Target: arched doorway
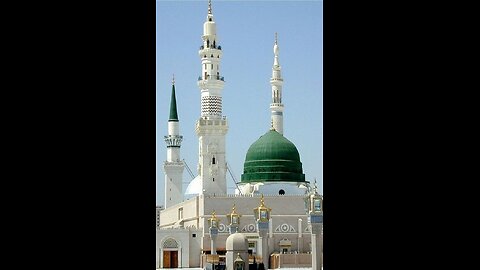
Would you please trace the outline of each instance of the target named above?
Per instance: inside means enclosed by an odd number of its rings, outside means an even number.
[[[162,258],[161,268],[178,268],[180,258],[179,249],[179,245],[177,241],[172,238],[168,238],[163,241],[162,248],[162,254],[161,258]]]

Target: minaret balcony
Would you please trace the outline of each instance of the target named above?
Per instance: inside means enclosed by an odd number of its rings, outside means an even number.
[[[214,75],[210,76],[208,74],[205,80],[205,77],[200,76],[198,81],[197,82],[198,87],[203,90],[206,89],[223,89],[225,82],[224,83],[224,78],[221,76]]]
[[[182,167],[184,166],[184,162],[182,161],[165,161],[163,162],[164,166],[174,167],[172,166],[178,167]]]
[[[214,56],[212,57],[216,58],[220,58],[222,57],[222,53],[221,49],[215,48],[203,48],[205,49],[200,49],[198,53],[201,58],[203,59],[208,58],[210,57],[211,58],[213,54]],[[201,48],[204,46],[200,47]]]
[[[215,75],[206,75],[206,77],[204,76],[200,76],[198,77],[198,81],[203,80],[209,80],[211,79],[215,80],[219,80],[224,81],[224,77],[223,76]]]
[[[221,50],[221,46],[211,46],[210,48]],[[203,44],[201,47],[200,45],[200,50],[204,50],[205,49]]]
[[[284,105],[281,103],[271,103],[270,106],[270,110],[279,112],[283,112],[284,110]]]
[[[164,139],[167,145],[167,149],[169,147],[180,147],[183,140],[183,136],[177,135],[167,135],[169,136],[164,136]]]
[[[217,119],[208,119],[203,117],[198,120],[197,121],[197,126],[226,126],[227,124],[227,120],[226,116],[222,116],[221,118]]]
[[[207,119],[206,117],[202,117],[196,122],[196,126],[195,130],[198,135],[212,134],[216,133],[221,134],[225,134],[228,130],[228,126],[227,117],[223,116],[220,118]]]

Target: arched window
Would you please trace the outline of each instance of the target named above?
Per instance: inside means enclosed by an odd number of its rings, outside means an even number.
[[[214,155],[212,158],[212,164],[216,164],[216,161]]]

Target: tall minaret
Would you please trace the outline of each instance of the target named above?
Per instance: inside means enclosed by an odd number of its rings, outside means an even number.
[[[168,136],[164,136],[164,139],[167,145],[167,159],[164,163],[163,167],[165,174],[165,208],[167,208],[183,201],[182,182],[183,171],[185,165],[180,159],[180,148],[183,137],[179,135],[179,123],[177,111],[175,92],[175,81],[173,77],[172,84],[172,88],[170,108],[170,113],[168,123]]]
[[[198,85],[201,91],[201,116],[196,125],[196,133],[199,138],[199,161],[197,169],[202,181],[202,194],[226,194],[227,190],[226,185],[226,161],[225,138],[228,128],[226,117],[222,115],[222,92],[224,85],[224,79],[220,74],[220,60],[222,56],[221,46],[219,46],[218,37],[216,33],[216,26],[212,12],[211,1],[209,0],[207,17],[203,27],[203,44],[200,48],[199,55],[201,59],[202,67],[201,75],[198,79]]]
[[[274,56],[274,63],[272,69],[272,77],[270,81],[272,88],[272,103],[270,104],[272,127],[278,132],[283,135],[283,116],[284,106],[282,103],[282,90],[283,80],[281,76],[281,69],[278,58],[279,50],[277,38],[277,33],[275,33]]]

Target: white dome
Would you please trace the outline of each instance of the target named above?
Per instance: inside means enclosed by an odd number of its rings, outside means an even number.
[[[202,183],[200,175],[199,175],[193,179],[189,184],[186,189],[185,195],[192,195],[201,194],[202,192]]]
[[[237,232],[229,236],[226,241],[226,250],[229,251],[245,251],[245,253],[248,249],[248,241],[246,237],[241,233]]]

